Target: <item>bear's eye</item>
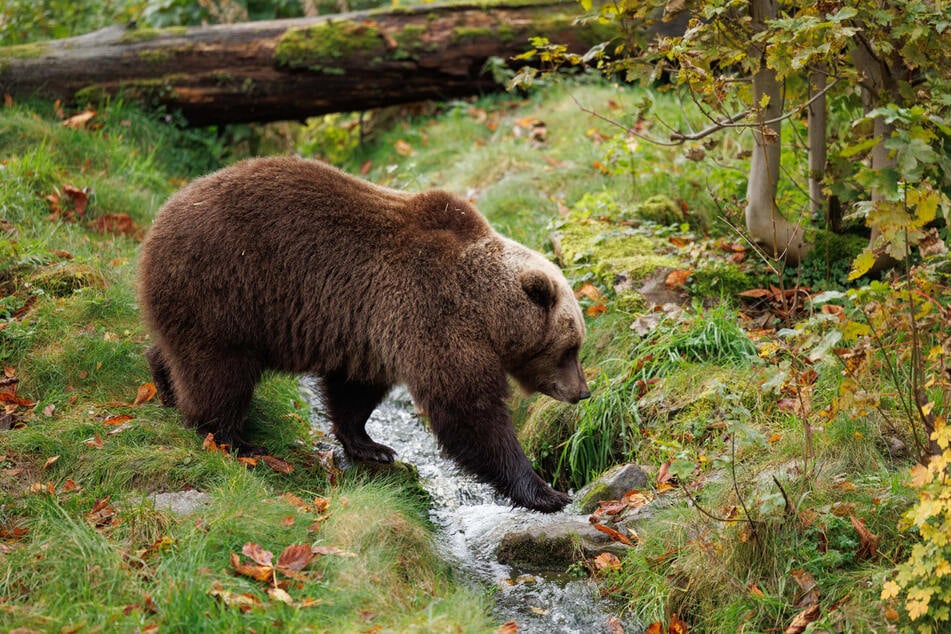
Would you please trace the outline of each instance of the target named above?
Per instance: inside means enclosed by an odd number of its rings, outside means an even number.
[[[565,351],[562,356],[558,364],[564,366],[572,364],[577,357],[578,351],[578,347],[572,347]]]

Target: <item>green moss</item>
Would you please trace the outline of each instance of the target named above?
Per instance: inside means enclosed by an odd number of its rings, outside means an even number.
[[[621,224],[592,219],[576,219],[567,221],[559,230],[558,237],[564,262],[568,265],[577,264],[586,264],[608,288],[612,287],[616,276],[624,272],[628,278],[636,282],[660,267],[677,267],[681,264],[676,257],[657,254],[657,245],[650,239]]]
[[[42,42],[3,47],[0,50],[0,60],[5,59],[30,59],[40,57],[46,53],[48,49],[47,43]]]
[[[330,62],[362,53],[370,59],[381,54],[384,50],[384,42],[377,27],[367,23],[358,23],[351,21],[329,21],[325,23],[304,28],[289,29],[280,39],[275,50],[275,59],[279,65],[290,68],[303,68],[323,72],[342,71],[338,68],[334,69]]]
[[[122,43],[134,43],[148,41],[169,36],[181,36],[187,33],[187,27],[170,27],[165,29],[138,28],[127,31],[118,39]]]
[[[137,56],[142,60],[148,63],[153,63],[155,64],[164,62],[174,57],[176,51],[171,49],[159,48],[155,48],[153,49],[146,49],[137,52]]]
[[[78,263],[68,263],[66,264],[57,264],[44,267],[31,276],[30,281],[34,286],[42,289],[46,292],[56,296],[66,296],[81,288],[89,287],[104,288],[105,280],[99,272],[86,265]]]
[[[749,289],[755,285],[754,280],[745,272],[736,266],[720,262],[715,262],[696,269],[691,275],[689,282],[691,292],[696,296],[703,297],[732,296],[739,292]]]

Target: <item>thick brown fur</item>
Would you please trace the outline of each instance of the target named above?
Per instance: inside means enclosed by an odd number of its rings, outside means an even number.
[[[448,456],[518,504],[545,512],[561,509],[569,497],[552,489],[536,475],[518,443],[506,404],[509,373],[525,388],[574,403],[589,394],[577,355],[585,333],[579,307],[559,270],[539,254],[496,234],[472,205],[442,191],[412,194],[376,186],[319,162],[290,158],[250,159],[197,180],[173,196],[161,210],[141,248],[139,301],[155,340],[147,355],[162,402],[179,407],[186,421],[222,441],[240,445],[243,418],[263,369],[319,375],[333,430],[351,458],[390,462],[395,452],[369,438],[363,424],[394,383],[406,384]]]

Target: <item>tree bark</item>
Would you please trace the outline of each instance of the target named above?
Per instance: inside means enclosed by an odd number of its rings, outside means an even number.
[[[776,195],[780,165],[781,141],[782,88],[774,71],[766,66],[763,51],[753,45],[750,55],[761,59],[760,69],[753,76],[753,100],[757,108],[767,99],[765,107],[758,108],[761,125],[753,128],[754,144],[751,158],[747,192],[746,225],[752,240],[763,248],[768,255],[782,259],[786,264],[797,265],[812,247],[804,241],[803,227],[785,219],[779,212],[776,205]],[[774,0],[751,0],[750,6],[754,29],[763,28],[763,21],[777,17],[778,3]]]
[[[810,74],[809,87],[810,99],[814,95],[818,95],[810,104],[808,110],[808,144],[809,178],[808,185],[811,210],[814,218],[824,214],[827,221],[827,229],[836,231],[837,227],[832,226],[834,221],[829,217],[826,199],[822,186],[822,182],[824,178],[827,159],[827,104],[824,92],[826,85],[826,68],[814,69]]]
[[[334,111],[354,111],[429,99],[445,100],[497,90],[502,87],[483,68],[490,57],[509,59],[529,48],[528,38],[540,34],[567,45],[570,52],[582,53],[595,44],[611,37],[602,27],[573,25],[578,6],[574,2],[526,1],[517,5],[426,5],[407,9],[358,12],[331,16],[158,30],[112,27],[78,37],[0,49],[0,92],[19,98],[36,95],[80,104],[108,95],[142,100],[180,111],[191,125],[298,119]]]

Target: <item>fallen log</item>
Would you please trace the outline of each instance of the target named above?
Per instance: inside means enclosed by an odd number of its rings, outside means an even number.
[[[578,4],[544,0],[514,4],[470,4],[430,5],[402,9],[365,11],[329,16],[161,30],[116,26],[73,38],[0,48],[0,92],[16,98],[40,96],[80,105],[107,96],[119,96],[179,110],[191,125],[299,119],[328,112],[355,111],[430,99],[446,100],[500,89],[498,82],[483,68],[491,56],[508,60],[530,48],[529,37],[541,35],[567,46],[570,52],[581,53],[610,36],[603,27],[574,25]]]

